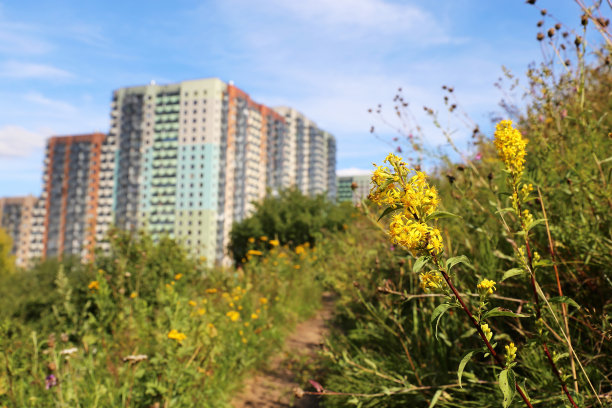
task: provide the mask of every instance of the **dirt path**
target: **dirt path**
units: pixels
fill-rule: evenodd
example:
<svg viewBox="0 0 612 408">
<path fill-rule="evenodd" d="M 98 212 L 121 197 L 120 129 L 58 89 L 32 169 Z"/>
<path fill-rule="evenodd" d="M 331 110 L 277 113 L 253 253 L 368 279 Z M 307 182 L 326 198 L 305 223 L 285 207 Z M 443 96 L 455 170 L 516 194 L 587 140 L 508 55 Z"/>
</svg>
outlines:
<svg viewBox="0 0 612 408">
<path fill-rule="evenodd" d="M 321 344 L 328 329 L 327 324 L 331 318 L 333 307 L 333 299 L 331 294 L 325 293 L 323 297 L 323 308 L 312 318 L 298 325 L 295 330 L 286 340 L 284 350 L 271 358 L 266 368 L 258 372 L 252 377 L 246 380 L 242 391 L 232 401 L 232 407 L 237 408 L 248 408 L 252 407 L 265 408 L 295 407 L 300 408 L 318 408 L 317 398 L 310 396 L 306 396 L 300 399 L 294 398 L 294 388 L 304 386 L 295 382 L 296 374 L 284 363 L 290 355 L 292 360 L 303 358 L 314 357 Z"/>
</svg>

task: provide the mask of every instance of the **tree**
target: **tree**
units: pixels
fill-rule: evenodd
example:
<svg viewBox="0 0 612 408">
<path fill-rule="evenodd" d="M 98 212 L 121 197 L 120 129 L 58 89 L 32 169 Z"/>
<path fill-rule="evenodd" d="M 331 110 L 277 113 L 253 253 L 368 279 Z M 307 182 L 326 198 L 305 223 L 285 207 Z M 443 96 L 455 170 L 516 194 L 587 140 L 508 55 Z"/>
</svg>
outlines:
<svg viewBox="0 0 612 408">
<path fill-rule="evenodd" d="M 7 275 L 14 272 L 15 268 L 15 257 L 11 253 L 13 245 L 13 241 L 10 236 L 4 229 L 0 228 L 0 275 Z"/>
</svg>

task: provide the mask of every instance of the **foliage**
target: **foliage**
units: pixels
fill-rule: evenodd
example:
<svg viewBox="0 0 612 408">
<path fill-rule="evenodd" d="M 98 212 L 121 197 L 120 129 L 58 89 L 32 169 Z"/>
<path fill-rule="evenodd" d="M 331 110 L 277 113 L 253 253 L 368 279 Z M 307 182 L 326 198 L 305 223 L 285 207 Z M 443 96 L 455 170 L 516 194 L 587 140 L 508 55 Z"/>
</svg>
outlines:
<svg viewBox="0 0 612 408">
<path fill-rule="evenodd" d="M 15 257 L 11 253 L 13 245 L 13 242 L 10 236 L 4 229 L 0 228 L 0 277 L 10 274 L 14 272 L 15 266 Z"/>
<path fill-rule="evenodd" d="M 277 245 L 288 245 L 293 248 L 304 243 L 308 243 L 314 246 L 324 231 L 337 231 L 345 228 L 351 206 L 346 203 L 338 205 L 330 201 L 323 195 L 312 197 L 305 196 L 297 188 L 280 191 L 277 195 L 269 195 L 260 203 L 255 203 L 255 213 L 241 222 L 234 224 L 230 236 L 231 241 L 228 249 L 237 264 L 243 263 L 249 250 L 264 251 Z"/>
</svg>

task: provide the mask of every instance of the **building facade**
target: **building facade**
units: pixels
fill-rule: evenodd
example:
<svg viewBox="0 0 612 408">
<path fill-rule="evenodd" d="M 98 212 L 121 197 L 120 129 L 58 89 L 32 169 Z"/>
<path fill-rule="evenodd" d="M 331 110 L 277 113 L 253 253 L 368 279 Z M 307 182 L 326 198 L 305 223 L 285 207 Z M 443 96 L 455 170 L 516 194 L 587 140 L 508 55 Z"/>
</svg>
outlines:
<svg viewBox="0 0 612 408">
<path fill-rule="evenodd" d="M 372 187 L 371 176 L 370 174 L 364 174 L 360 175 L 356 174 L 352 175 L 342 175 L 337 177 L 337 202 L 351 202 L 355 205 L 358 205 L 362 200 L 366 198 L 370 192 Z"/>
<path fill-rule="evenodd" d="M 111 107 L 111 124 L 107 146 L 114 159 L 113 223 L 118 227 L 129 230 L 144 229 L 156 237 L 163 235 L 178 239 L 196 255 L 207 258 L 210 262 L 223 260 L 232 224 L 247 217 L 254 209 L 253 203 L 262 199 L 268 191 L 296 185 L 305 193 L 335 192 L 335 140 L 331 135 L 318 129 L 314 123 L 290 108 L 271 108 L 255 102 L 243 91 L 216 78 L 211 78 L 166 85 L 149 84 L 145 86 L 122 88 L 114 92 Z"/>
<path fill-rule="evenodd" d="M 45 169 L 43 179 L 43 191 L 38 209 L 42 208 L 43 229 L 41 246 L 35 236 L 32 240 L 33 254 L 38 247 L 43 257 L 60 257 L 64 255 L 73 255 L 88 259 L 92 258 L 95 245 L 102 241 L 108 227 L 109 216 L 111 209 L 106 200 L 112 188 L 112 182 L 108 183 L 108 169 L 113 165 L 102 167 L 102 160 L 109 157 L 102 154 L 106 135 L 98 133 L 71 136 L 58 136 L 50 138 L 47 144 L 45 159 Z M 102 178 L 106 183 L 101 186 Z M 36 218 L 40 218 L 42 214 L 38 214 Z"/>
<path fill-rule="evenodd" d="M 30 252 L 31 244 L 30 246 L 34 216 L 34 210 L 37 202 L 37 198 L 33 196 L 26 196 L 24 197 L 18 197 L 0 198 L 0 227 L 4 229 L 12 239 L 13 243 L 11 254 L 15 255 L 15 262 L 17 266 L 26 267 L 32 257 Z"/>
</svg>

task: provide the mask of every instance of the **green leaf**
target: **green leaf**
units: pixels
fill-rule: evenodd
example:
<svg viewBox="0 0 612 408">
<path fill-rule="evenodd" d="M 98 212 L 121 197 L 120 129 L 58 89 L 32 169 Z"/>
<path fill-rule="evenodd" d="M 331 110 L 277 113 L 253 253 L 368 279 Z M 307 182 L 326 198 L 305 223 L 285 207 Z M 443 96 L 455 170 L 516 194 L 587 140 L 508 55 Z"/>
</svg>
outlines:
<svg viewBox="0 0 612 408">
<path fill-rule="evenodd" d="M 461 218 L 461 217 L 455 214 L 449 212 L 439 211 L 434 211 L 433 213 L 425 217 L 424 221 L 422 222 L 427 222 L 433 220 L 441 219 L 446 218 Z"/>
<path fill-rule="evenodd" d="M 438 400 L 442 394 L 442 390 L 440 389 L 438 389 L 435 393 L 430 403 L 428 408 L 433 408 L 436 404 Z"/>
<path fill-rule="evenodd" d="M 509 278 L 519 275 L 523 275 L 526 273 L 523 269 L 519 268 L 513 268 L 505 272 L 501 280 L 502 281 L 503 281 Z"/>
<path fill-rule="evenodd" d="M 495 212 L 498 213 L 501 215 L 503 215 L 509 212 L 515 212 L 515 210 L 511 207 L 507 207 L 509 208 L 504 208 L 497 211 Z"/>
<path fill-rule="evenodd" d="M 434 320 L 436 323 L 435 328 L 435 332 L 436 340 L 438 337 L 438 328 L 439 322 L 442 316 L 446 311 L 452 307 L 454 306 L 452 305 L 447 303 L 443 303 L 436 307 L 433 312 L 431 318 L 430 322 L 433 324 Z"/>
<path fill-rule="evenodd" d="M 483 320 L 490 317 L 501 316 L 517 317 L 521 318 L 525 317 L 529 317 L 529 315 L 525 314 L 518 313 L 511 311 L 511 310 L 499 307 L 496 307 L 486 312 L 482 318 L 482 320 Z"/>
<path fill-rule="evenodd" d="M 413 266 L 413 271 L 414 273 L 418 273 L 428 261 L 430 257 L 426 256 L 420 256 L 416 261 Z"/>
<path fill-rule="evenodd" d="M 515 377 L 514 372 L 510 369 L 505 369 L 500 372 L 499 379 L 499 386 L 503 394 L 504 398 L 503 403 L 503 407 L 505 408 L 509 407 L 511 403 L 515 393 Z"/>
<path fill-rule="evenodd" d="M 531 223 L 527 225 L 526 230 L 529 231 L 536 226 L 540 224 L 545 222 L 545 219 L 538 219 L 531 222 Z"/>
<path fill-rule="evenodd" d="M 471 267 L 469 260 L 466 256 L 462 255 L 460 256 L 449 258 L 446 262 L 446 268 L 448 272 L 455 265 L 459 263 L 462 263 L 470 267 Z"/>
<path fill-rule="evenodd" d="M 462 359 L 459 365 L 458 372 L 457 371 L 458 377 L 458 382 L 460 387 L 462 388 L 462 375 L 465 367 L 467 363 L 468 363 L 472 356 L 476 351 L 472 351 L 468 353 L 467 353 Z"/>
<path fill-rule="evenodd" d="M 579 310 L 581 308 L 579 304 L 569 297 L 567 296 L 557 296 L 559 297 L 554 297 L 548 300 L 550 304 L 551 303 L 565 303 L 575 307 Z"/>
<path fill-rule="evenodd" d="M 378 221 L 379 221 L 386 216 L 394 212 L 401 210 L 403 207 L 404 206 L 400 206 L 394 207 L 396 206 L 390 206 L 385 209 L 378 219 Z"/>
</svg>

